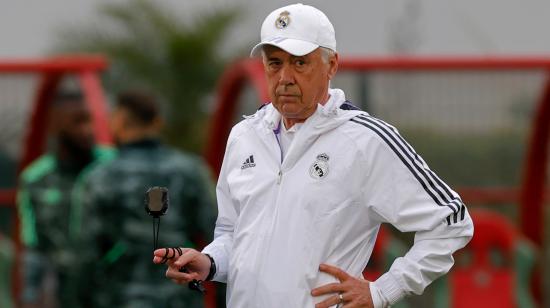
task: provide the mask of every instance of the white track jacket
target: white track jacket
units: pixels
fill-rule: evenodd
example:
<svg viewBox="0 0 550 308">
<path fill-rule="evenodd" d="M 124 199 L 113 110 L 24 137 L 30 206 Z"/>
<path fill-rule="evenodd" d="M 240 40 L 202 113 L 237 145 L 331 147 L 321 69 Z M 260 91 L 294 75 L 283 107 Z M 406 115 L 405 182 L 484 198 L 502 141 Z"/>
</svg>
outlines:
<svg viewBox="0 0 550 308">
<path fill-rule="evenodd" d="M 334 265 L 359 278 L 369 259 L 381 223 L 390 223 L 402 232 L 415 232 L 414 244 L 405 256 L 395 260 L 390 270 L 370 285 L 375 307 L 385 307 L 410 294 L 421 294 L 427 285 L 450 270 L 453 263 L 452 253 L 465 246 L 474 233 L 472 221 L 460 197 L 434 174 L 422 159 L 398 133 L 394 127 L 359 110 L 345 100 L 343 91 L 331 88 L 329 101 L 323 106 L 319 105 L 316 111 L 297 132 L 283 160 L 276 134 L 281 116 L 270 103 L 236 125 L 231 131 L 217 187 L 217 196 L 219 212 L 215 230 L 215 240 L 202 251 L 211 255 L 216 262 L 217 270 L 214 280 L 228 283 L 227 305 L 231 308 L 312 307 L 323 299 L 309 295 L 312 289 L 338 280 L 317 270 L 321 262 Z"/>
</svg>

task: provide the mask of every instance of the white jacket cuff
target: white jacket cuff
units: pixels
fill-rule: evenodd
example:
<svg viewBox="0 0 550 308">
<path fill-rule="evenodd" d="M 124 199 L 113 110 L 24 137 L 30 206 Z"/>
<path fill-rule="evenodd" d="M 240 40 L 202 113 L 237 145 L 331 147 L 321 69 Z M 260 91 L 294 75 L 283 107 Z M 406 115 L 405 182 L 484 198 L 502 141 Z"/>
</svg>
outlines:
<svg viewBox="0 0 550 308">
<path fill-rule="evenodd" d="M 387 306 L 384 302 L 379 290 L 373 282 L 372 281 L 369 285 L 371 297 L 372 298 L 373 306 L 375 308 L 383 308 Z"/>
<path fill-rule="evenodd" d="M 400 286 L 397 280 L 389 273 L 385 273 L 374 282 L 370 284 L 373 289 L 378 292 L 371 291 L 371 296 L 373 293 L 377 293 L 377 301 L 379 301 L 378 306 L 375 301 L 375 297 L 373 296 L 374 307 L 383 307 L 387 307 L 394 304 L 403 298 L 406 294 L 404 290 Z"/>
</svg>

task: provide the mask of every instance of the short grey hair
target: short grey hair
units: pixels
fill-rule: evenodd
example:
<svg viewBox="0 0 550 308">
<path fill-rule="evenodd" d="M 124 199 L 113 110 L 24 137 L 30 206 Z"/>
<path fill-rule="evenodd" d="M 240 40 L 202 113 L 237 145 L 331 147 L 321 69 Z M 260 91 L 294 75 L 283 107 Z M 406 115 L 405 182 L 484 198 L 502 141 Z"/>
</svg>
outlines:
<svg viewBox="0 0 550 308">
<path fill-rule="evenodd" d="M 329 48 L 323 47 L 319 47 L 321 51 L 321 56 L 324 63 L 328 63 L 330 59 L 331 58 L 335 56 L 336 52 L 333 50 Z"/>
</svg>

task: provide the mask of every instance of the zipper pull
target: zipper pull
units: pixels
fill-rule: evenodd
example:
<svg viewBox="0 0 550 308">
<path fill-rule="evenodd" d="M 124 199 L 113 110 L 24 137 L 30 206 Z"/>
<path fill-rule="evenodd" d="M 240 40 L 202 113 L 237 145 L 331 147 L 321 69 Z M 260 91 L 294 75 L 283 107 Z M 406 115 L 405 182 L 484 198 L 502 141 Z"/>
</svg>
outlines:
<svg viewBox="0 0 550 308">
<path fill-rule="evenodd" d="M 282 179 L 282 172 L 283 171 L 279 170 L 278 175 L 277 184 L 280 184 Z"/>
</svg>

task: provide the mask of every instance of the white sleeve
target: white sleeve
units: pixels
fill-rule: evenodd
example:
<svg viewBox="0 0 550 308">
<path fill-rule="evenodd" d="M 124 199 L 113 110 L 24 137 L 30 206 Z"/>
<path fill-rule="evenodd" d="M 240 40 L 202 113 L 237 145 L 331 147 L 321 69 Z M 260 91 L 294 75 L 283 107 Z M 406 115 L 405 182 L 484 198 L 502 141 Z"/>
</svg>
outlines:
<svg viewBox="0 0 550 308">
<path fill-rule="evenodd" d="M 414 244 L 404 257 L 396 258 L 389 271 L 372 283 L 371 295 L 377 307 L 386 307 L 395 303 L 405 296 L 412 294 L 422 294 L 425 288 L 437 278 L 447 273 L 454 263 L 453 253 L 467 244 L 473 235 L 473 224 L 467 210 L 457 193 L 452 190 L 433 173 L 422 159 L 394 129 L 385 125 L 385 130 L 379 129 L 377 137 L 372 138 L 365 153 L 367 175 L 364 191 L 364 198 L 372 216 L 382 223 L 390 223 L 402 232 L 415 232 Z"/>
<path fill-rule="evenodd" d="M 229 265 L 229 260 L 233 245 L 233 236 L 234 226 L 237 219 L 237 213 L 235 209 L 235 205 L 231 195 L 227 181 L 228 160 L 231 136 L 228 141 L 226 152 L 220 173 L 216 189 L 218 212 L 214 234 L 214 240 L 202 250 L 202 253 L 209 254 L 214 260 L 216 264 L 216 273 L 212 280 L 220 282 L 227 282 L 227 278 Z"/>
</svg>

